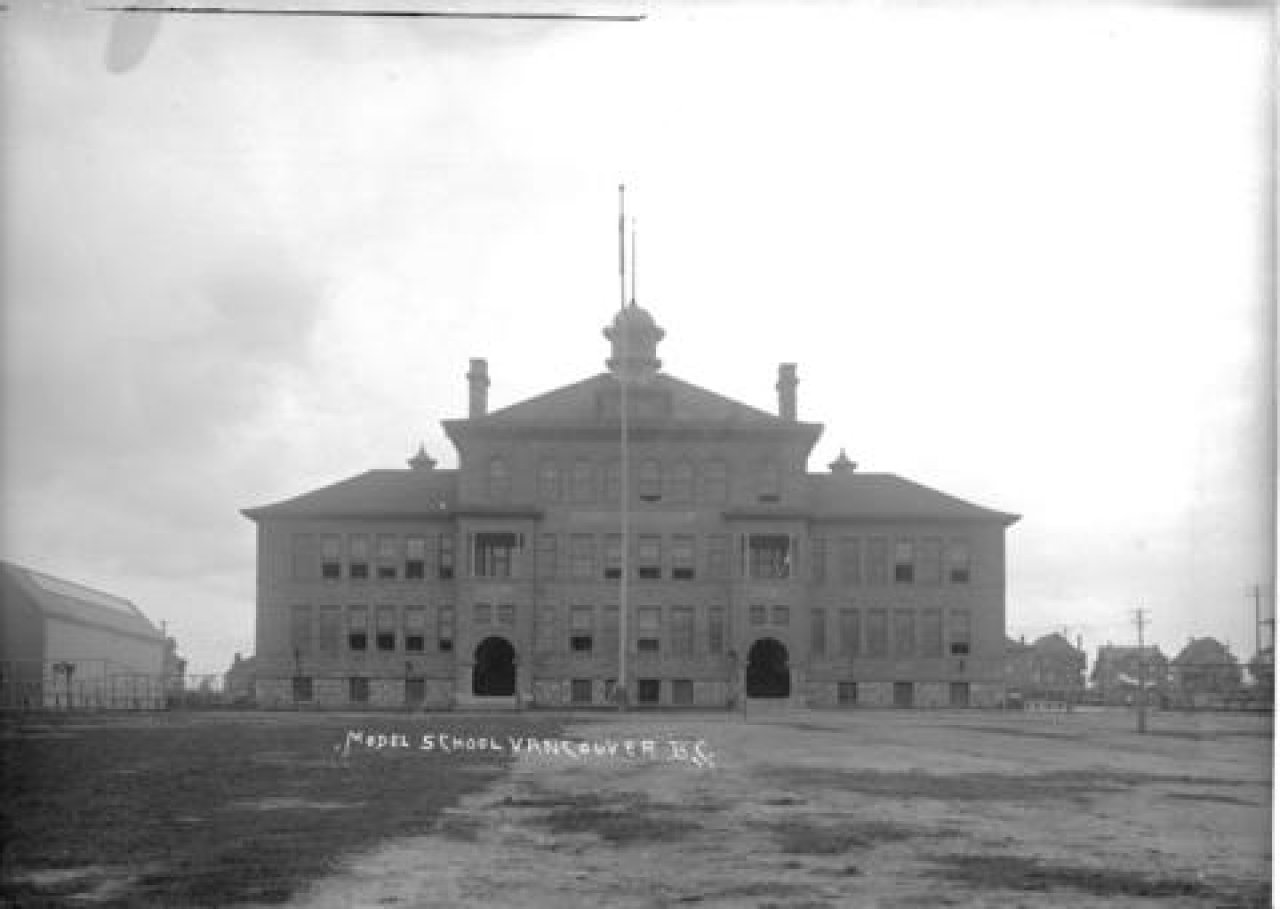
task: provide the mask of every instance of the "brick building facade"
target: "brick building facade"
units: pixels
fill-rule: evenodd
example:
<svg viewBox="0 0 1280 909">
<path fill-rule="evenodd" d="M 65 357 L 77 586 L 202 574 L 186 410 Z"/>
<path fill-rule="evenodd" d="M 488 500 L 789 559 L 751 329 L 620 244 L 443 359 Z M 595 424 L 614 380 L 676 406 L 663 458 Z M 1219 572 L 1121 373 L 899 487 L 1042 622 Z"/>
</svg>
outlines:
<svg viewBox="0 0 1280 909">
<path fill-rule="evenodd" d="M 497 411 L 488 410 L 486 361 L 471 361 L 468 416 L 442 424 L 458 452 L 458 468 L 441 469 L 421 450 L 405 470 L 374 470 L 286 501 L 243 512 L 258 525 L 256 686 L 262 705 L 427 707 L 604 705 L 616 697 L 621 626 L 628 628 L 626 697 L 639 705 L 723 707 L 746 696 L 788 699 L 794 704 L 896 706 L 992 705 L 1002 697 L 1005 635 L 1005 529 L 1018 518 L 965 502 L 891 474 L 862 473 L 843 455 L 823 474 L 808 473 L 807 462 L 823 426 L 797 419 L 795 367 L 780 366 L 776 415 L 739 403 L 664 373 L 656 353 L 664 331 L 633 302 L 604 330 L 612 346 L 609 371 Z M 626 490 L 625 555 L 621 497 Z"/>
</svg>

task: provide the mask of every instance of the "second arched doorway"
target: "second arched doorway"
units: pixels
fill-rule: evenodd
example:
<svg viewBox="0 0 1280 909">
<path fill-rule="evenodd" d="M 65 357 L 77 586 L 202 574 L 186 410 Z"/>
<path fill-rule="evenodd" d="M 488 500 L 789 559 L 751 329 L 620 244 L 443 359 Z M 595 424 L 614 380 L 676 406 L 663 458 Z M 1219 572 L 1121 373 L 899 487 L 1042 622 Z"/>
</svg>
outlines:
<svg viewBox="0 0 1280 909">
<path fill-rule="evenodd" d="M 788 652 L 784 644 L 773 638 L 763 638 L 756 641 L 749 650 L 746 674 L 746 693 L 749 698 L 786 698 L 790 696 L 790 674 Z"/>
<path fill-rule="evenodd" d="M 514 696 L 516 676 L 514 647 L 504 638 L 492 636 L 482 641 L 475 649 L 472 677 L 472 695 L 482 697 Z"/>
</svg>

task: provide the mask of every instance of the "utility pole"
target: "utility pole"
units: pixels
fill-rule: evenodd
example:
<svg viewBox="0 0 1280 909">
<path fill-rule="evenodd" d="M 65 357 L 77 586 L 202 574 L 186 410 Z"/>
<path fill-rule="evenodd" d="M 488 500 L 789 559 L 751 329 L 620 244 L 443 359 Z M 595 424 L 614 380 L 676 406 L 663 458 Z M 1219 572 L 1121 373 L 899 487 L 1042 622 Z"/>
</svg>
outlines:
<svg viewBox="0 0 1280 909">
<path fill-rule="evenodd" d="M 1255 608 L 1256 652 L 1261 659 L 1264 638 L 1263 627 L 1269 625 L 1274 629 L 1275 617 L 1263 619 L 1263 601 L 1265 593 L 1261 584 L 1254 583 L 1247 593 L 1253 600 Z"/>
<path fill-rule="evenodd" d="M 1139 647 L 1138 652 L 1138 690 L 1137 699 L 1138 721 L 1137 731 L 1141 734 L 1145 734 L 1147 725 L 1146 708 L 1146 659 L 1144 643 L 1144 631 L 1146 620 L 1146 610 L 1138 607 L 1134 612 L 1135 620 L 1138 630 Z"/>
</svg>

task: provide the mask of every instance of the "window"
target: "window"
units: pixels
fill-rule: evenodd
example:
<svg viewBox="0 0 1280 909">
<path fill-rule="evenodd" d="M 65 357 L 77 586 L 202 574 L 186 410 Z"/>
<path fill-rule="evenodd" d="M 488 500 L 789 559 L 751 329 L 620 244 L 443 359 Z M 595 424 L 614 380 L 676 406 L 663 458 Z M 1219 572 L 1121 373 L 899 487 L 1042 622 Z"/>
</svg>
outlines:
<svg viewBox="0 0 1280 909">
<path fill-rule="evenodd" d="M 637 576 L 641 579 L 661 579 L 661 537 L 654 535 L 641 535 L 638 542 L 637 565 Z"/>
<path fill-rule="evenodd" d="M 516 534 L 501 532 L 484 532 L 475 534 L 473 554 L 473 573 L 474 577 L 499 578 L 514 577 L 514 565 L 519 542 Z"/>
<path fill-rule="evenodd" d="M 810 654 L 816 656 L 824 656 L 826 651 L 826 611 L 821 608 L 815 608 L 810 611 L 811 620 L 810 627 Z"/>
<path fill-rule="evenodd" d="M 887 539 L 880 537 L 867 540 L 867 549 L 866 578 L 868 585 L 883 586 L 887 583 L 887 560 L 888 556 Z"/>
<path fill-rule="evenodd" d="M 603 692 L 604 696 L 604 701 L 609 704 L 616 703 L 617 693 L 617 683 L 616 679 L 609 678 L 604 680 Z"/>
<path fill-rule="evenodd" d="M 942 577 L 942 541 L 938 538 L 924 538 L 920 545 L 918 565 L 918 582 L 925 585 L 935 586 L 941 583 Z"/>
<path fill-rule="evenodd" d="M 672 538 L 671 555 L 672 564 L 671 577 L 678 580 L 692 580 L 695 576 L 695 560 L 694 537 L 687 535 L 677 535 Z"/>
<path fill-rule="evenodd" d="M 558 502 L 561 494 L 561 482 L 559 466 L 554 460 L 544 460 L 539 464 L 538 475 L 538 498 L 544 502 Z"/>
<path fill-rule="evenodd" d="M 336 535 L 322 535 L 321 540 L 321 573 L 323 578 L 329 580 L 341 579 L 341 565 L 340 538 Z"/>
<path fill-rule="evenodd" d="M 571 682 L 571 702 L 577 704 L 588 704 L 592 702 L 592 681 L 589 679 L 573 679 Z"/>
<path fill-rule="evenodd" d="M 376 647 L 378 651 L 394 651 L 396 647 L 396 611 L 394 606 L 378 606 L 376 613 Z"/>
<path fill-rule="evenodd" d="M 690 607 L 678 606 L 671 609 L 671 651 L 674 656 L 689 656 L 693 654 L 694 631 L 694 610 Z"/>
<path fill-rule="evenodd" d="M 369 576 L 369 541 L 367 535 L 352 535 L 349 539 L 349 564 L 348 575 L 353 580 L 367 580 Z"/>
<path fill-rule="evenodd" d="M 294 605 L 291 611 L 291 642 L 295 656 L 310 654 L 312 645 L 312 608 L 308 605 Z"/>
<path fill-rule="evenodd" d="M 703 465 L 702 480 L 701 500 L 708 503 L 715 504 L 725 503 L 728 498 L 728 474 L 726 462 L 720 460 L 712 460 Z"/>
<path fill-rule="evenodd" d="M 397 579 L 399 558 L 397 537 L 390 535 L 378 535 L 377 540 L 377 579 L 382 580 L 393 580 Z"/>
<path fill-rule="evenodd" d="M 425 609 L 421 606 L 407 606 L 404 610 L 404 628 L 405 652 L 410 653 L 425 653 Z"/>
<path fill-rule="evenodd" d="M 332 658 L 338 656 L 342 624 L 341 607 L 334 605 L 321 606 L 319 613 L 318 642 L 318 651 L 321 656 Z"/>
<path fill-rule="evenodd" d="M 575 534 L 570 536 L 570 548 L 571 576 L 576 579 L 589 579 L 593 577 L 595 572 L 595 541 L 593 536 L 585 534 Z"/>
<path fill-rule="evenodd" d="M 720 534 L 707 537 L 707 568 L 709 577 L 716 579 L 723 579 L 729 577 L 730 573 L 729 558 L 729 536 Z"/>
<path fill-rule="evenodd" d="M 867 651 L 869 656 L 882 658 L 887 656 L 887 612 L 884 608 L 868 609 L 867 618 Z"/>
<path fill-rule="evenodd" d="M 489 460 L 487 481 L 488 485 L 488 495 L 491 501 L 506 501 L 509 496 L 511 487 L 509 471 L 504 459 L 500 457 L 494 457 Z"/>
<path fill-rule="evenodd" d="M 913 609 L 895 609 L 894 614 L 894 652 L 896 657 L 910 657 L 915 655 L 916 648 L 915 639 L 915 614 Z"/>
<path fill-rule="evenodd" d="M 784 605 L 775 605 L 772 609 L 772 625 L 777 626 L 784 627 L 789 625 L 789 607 Z"/>
<path fill-rule="evenodd" d="M 348 650 L 353 651 L 367 651 L 367 608 L 363 606 L 351 606 L 348 611 Z"/>
<path fill-rule="evenodd" d="M 541 653 L 553 653 L 556 649 L 555 643 L 557 627 L 555 605 L 539 605 L 537 613 L 537 620 L 535 626 L 535 649 Z"/>
<path fill-rule="evenodd" d="M 426 558 L 426 538 L 421 536 L 408 536 L 405 542 L 406 557 L 404 567 L 404 576 L 406 580 L 425 580 Z"/>
<path fill-rule="evenodd" d="M 515 609 L 514 604 L 499 604 L 497 607 L 497 621 L 499 625 L 513 626 L 515 619 Z"/>
<path fill-rule="evenodd" d="M 950 645 L 949 649 L 951 655 L 970 655 L 970 611 L 966 609 L 952 609 L 950 615 L 949 625 L 950 639 Z"/>
<path fill-rule="evenodd" d="M 913 540 L 899 540 L 895 543 L 894 552 L 894 583 L 910 584 L 914 582 L 915 574 L 914 558 L 916 553 Z"/>
<path fill-rule="evenodd" d="M 660 680 L 654 679 L 639 679 L 637 686 L 637 703 L 653 705 L 660 703 Z"/>
<path fill-rule="evenodd" d="M 367 703 L 369 699 L 369 679 L 361 677 L 351 677 L 349 680 L 349 700 L 354 703 Z"/>
<path fill-rule="evenodd" d="M 572 468 L 571 483 L 571 493 L 573 501 L 579 503 L 591 502 L 595 496 L 595 473 L 593 463 L 584 459 L 575 460 Z"/>
<path fill-rule="evenodd" d="M 819 537 L 811 539 L 812 557 L 811 577 L 814 583 L 823 585 L 826 581 L 827 539 Z"/>
<path fill-rule="evenodd" d="M 770 460 L 762 463 L 759 469 L 757 480 L 757 500 L 762 503 L 775 503 L 780 501 L 780 471 L 778 465 Z"/>
<path fill-rule="evenodd" d="M 670 473 L 668 491 L 669 500 L 676 503 L 687 503 L 692 502 L 694 473 L 692 465 L 686 461 L 681 461 L 674 465 Z"/>
<path fill-rule="evenodd" d="M 942 631 L 941 610 L 937 608 L 926 608 L 921 611 L 920 647 L 922 657 L 942 657 Z"/>
<path fill-rule="evenodd" d="M 605 537 L 604 544 L 604 566 L 603 575 L 605 579 L 620 579 L 622 575 L 622 538 L 620 534 L 610 534 Z"/>
<path fill-rule="evenodd" d="M 749 576 L 754 579 L 782 579 L 790 577 L 791 557 L 791 540 L 789 536 L 777 534 L 747 534 Z"/>
<path fill-rule="evenodd" d="M 543 578 L 553 578 L 557 576 L 558 545 L 558 536 L 553 533 L 543 533 L 538 536 L 535 558 L 535 571 L 537 576 Z"/>
<path fill-rule="evenodd" d="M 712 606 L 709 611 L 708 642 L 708 652 L 712 655 L 723 655 L 725 648 L 725 608 L 720 606 Z"/>
<path fill-rule="evenodd" d="M 488 625 L 492 623 L 492 608 L 491 604 L 485 603 L 477 603 L 473 605 L 473 621 L 475 625 Z"/>
<path fill-rule="evenodd" d="M 840 611 L 840 652 L 842 656 L 857 656 L 860 652 L 861 647 L 860 640 L 860 623 L 861 613 L 859 609 L 847 608 Z"/>
<path fill-rule="evenodd" d="M 310 534 L 293 534 L 292 541 L 291 576 L 294 581 L 309 580 L 313 577 L 316 570 L 315 551 L 315 538 Z"/>
<path fill-rule="evenodd" d="M 455 538 L 451 533 L 440 534 L 438 541 L 438 578 L 443 579 L 452 579 L 455 575 Z"/>
<path fill-rule="evenodd" d="M 307 703 L 313 701 L 314 697 L 313 685 L 313 681 L 311 677 L 295 676 L 292 681 L 293 699 L 295 703 Z"/>
<path fill-rule="evenodd" d="M 765 605 L 750 605 L 750 624 L 754 626 L 764 626 L 767 622 L 767 611 Z"/>
<path fill-rule="evenodd" d="M 617 503 L 621 501 L 621 465 L 619 460 L 615 459 L 608 462 L 605 469 L 605 491 L 606 501 L 610 503 Z"/>
<path fill-rule="evenodd" d="M 572 653 L 582 655 L 591 655 L 593 643 L 594 609 L 589 606 L 574 606 L 571 611 L 570 634 L 570 649 Z"/>
<path fill-rule="evenodd" d="M 840 541 L 841 582 L 846 585 L 857 585 L 861 583 L 861 542 L 859 538 L 853 537 L 843 537 Z"/>
<path fill-rule="evenodd" d="M 451 652 L 453 648 L 455 627 L 454 607 L 447 605 L 439 607 L 437 619 L 437 631 L 438 651 L 443 652 Z"/>
<path fill-rule="evenodd" d="M 672 704 L 678 706 L 691 706 L 694 702 L 694 690 L 692 680 L 672 680 L 671 696 Z"/>
<path fill-rule="evenodd" d="M 654 459 L 645 459 L 640 466 L 638 489 L 639 498 L 643 501 L 650 502 L 660 501 L 662 497 L 662 475 L 660 462 Z"/>
<path fill-rule="evenodd" d="M 654 654 L 660 652 L 661 611 L 659 607 L 640 607 L 637 620 L 638 630 L 637 650 L 641 653 Z"/>
<path fill-rule="evenodd" d="M 969 583 L 971 574 L 969 546 L 967 542 L 962 540 L 952 540 L 948 548 L 948 576 L 951 583 Z"/>
<path fill-rule="evenodd" d="M 840 706 L 854 706 L 857 702 L 857 683 L 850 681 L 837 683 L 837 704 Z"/>
<path fill-rule="evenodd" d="M 601 627 L 601 644 L 604 654 L 617 654 L 619 647 L 619 607 L 615 605 L 607 605 L 602 608 Z"/>
</svg>

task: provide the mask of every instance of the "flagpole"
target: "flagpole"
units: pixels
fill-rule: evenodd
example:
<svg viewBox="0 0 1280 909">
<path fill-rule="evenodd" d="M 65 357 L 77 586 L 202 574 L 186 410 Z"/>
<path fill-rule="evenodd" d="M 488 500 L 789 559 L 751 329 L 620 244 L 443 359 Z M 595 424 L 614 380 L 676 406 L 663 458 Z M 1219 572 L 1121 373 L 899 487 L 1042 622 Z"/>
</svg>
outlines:
<svg viewBox="0 0 1280 909">
<path fill-rule="evenodd" d="M 621 534 L 619 609 L 619 659 L 618 702 L 620 710 L 627 710 L 629 700 L 627 656 L 628 652 L 629 624 L 628 586 L 629 582 L 629 434 L 627 379 L 628 361 L 628 331 L 624 321 L 620 321 L 621 346 L 619 370 L 620 392 L 620 476 L 619 481 Z M 625 312 L 626 305 L 625 232 L 625 186 L 619 185 L 619 257 L 620 279 L 620 314 Z"/>
</svg>

